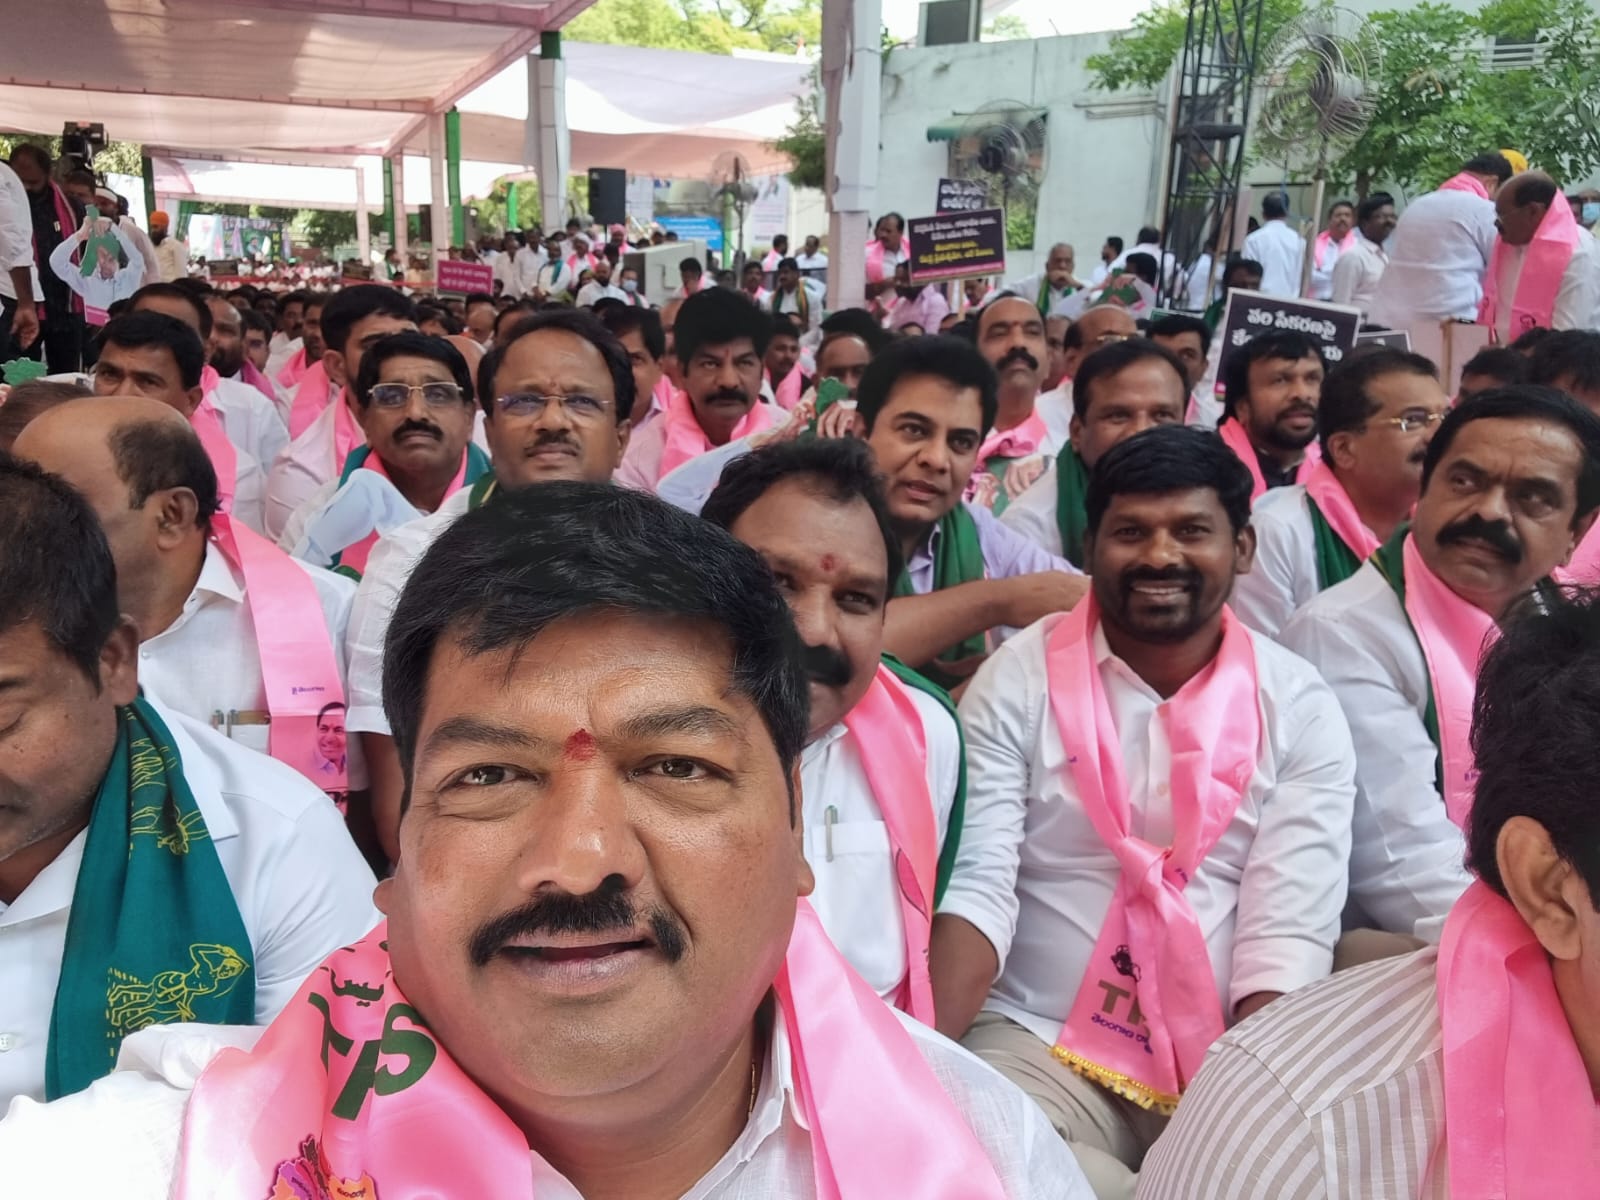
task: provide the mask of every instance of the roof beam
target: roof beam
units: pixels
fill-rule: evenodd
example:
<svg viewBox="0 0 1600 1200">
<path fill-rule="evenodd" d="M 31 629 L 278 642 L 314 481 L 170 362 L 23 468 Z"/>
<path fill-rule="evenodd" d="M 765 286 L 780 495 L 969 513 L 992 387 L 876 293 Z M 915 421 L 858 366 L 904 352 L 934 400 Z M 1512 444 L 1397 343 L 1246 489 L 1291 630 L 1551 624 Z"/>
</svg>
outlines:
<svg viewBox="0 0 1600 1200">
<path fill-rule="evenodd" d="M 426 21 L 465 25 L 537 30 L 546 27 L 544 15 L 545 7 L 494 3 L 457 3 L 450 0 L 224 0 L 226 7 L 306 14 L 318 16 L 341 15 L 396 21 Z"/>
<path fill-rule="evenodd" d="M 267 103 L 298 107 L 427 114 L 431 106 L 429 100 L 392 98 L 379 100 L 363 100 L 299 97 L 288 95 L 250 94 L 216 94 L 169 87 L 154 89 L 124 86 L 112 83 L 72 84 L 11 75 L 0 77 L 0 84 L 42 89 L 65 93 L 76 92 L 144 96 L 155 98 L 206 101 L 233 101 L 247 103 Z"/>
<path fill-rule="evenodd" d="M 539 40 L 541 30 L 531 29 L 517 35 L 455 79 L 433 98 L 432 111 L 446 111 L 470 91 L 491 79 L 502 70 L 531 50 Z M 592 0 L 577 0 L 583 8 Z"/>
</svg>

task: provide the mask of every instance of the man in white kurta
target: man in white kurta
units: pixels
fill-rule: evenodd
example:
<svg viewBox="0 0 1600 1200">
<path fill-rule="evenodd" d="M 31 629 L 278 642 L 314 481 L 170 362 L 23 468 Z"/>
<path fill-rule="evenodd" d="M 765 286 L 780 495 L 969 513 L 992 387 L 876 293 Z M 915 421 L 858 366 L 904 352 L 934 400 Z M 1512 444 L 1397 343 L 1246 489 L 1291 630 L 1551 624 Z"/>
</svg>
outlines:
<svg viewBox="0 0 1600 1200">
<path fill-rule="evenodd" d="M 1306 247 L 1304 238 L 1290 225 L 1286 201 L 1281 195 L 1269 195 L 1262 203 L 1263 222 L 1259 228 L 1247 236 L 1244 245 L 1244 258 L 1261 263 L 1263 270 L 1260 290 L 1267 294 L 1287 298 L 1300 296 L 1300 281 Z"/>
<path fill-rule="evenodd" d="M 1357 307 L 1365 314 L 1371 310 L 1389 261 L 1385 245 L 1397 222 L 1393 199 L 1385 193 L 1379 193 L 1363 201 L 1357 211 L 1357 231 L 1351 245 L 1342 252 L 1332 270 L 1331 298 L 1334 303 Z"/>
</svg>

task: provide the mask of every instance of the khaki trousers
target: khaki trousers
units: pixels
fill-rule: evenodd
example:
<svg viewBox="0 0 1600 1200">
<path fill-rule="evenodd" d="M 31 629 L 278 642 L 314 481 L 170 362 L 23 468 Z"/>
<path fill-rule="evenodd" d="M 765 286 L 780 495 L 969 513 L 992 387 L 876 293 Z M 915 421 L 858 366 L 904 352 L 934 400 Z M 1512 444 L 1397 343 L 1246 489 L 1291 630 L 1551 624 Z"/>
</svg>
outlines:
<svg viewBox="0 0 1600 1200">
<path fill-rule="evenodd" d="M 1168 1118 L 1122 1098 L 1073 1071 L 1051 1053 L 1051 1048 L 1026 1028 L 996 1012 L 980 1013 L 961 1043 L 1017 1085 L 1036 1102 L 1075 1155 L 1099 1200 L 1133 1200 L 1142 1158 L 1167 1125 Z"/>
</svg>

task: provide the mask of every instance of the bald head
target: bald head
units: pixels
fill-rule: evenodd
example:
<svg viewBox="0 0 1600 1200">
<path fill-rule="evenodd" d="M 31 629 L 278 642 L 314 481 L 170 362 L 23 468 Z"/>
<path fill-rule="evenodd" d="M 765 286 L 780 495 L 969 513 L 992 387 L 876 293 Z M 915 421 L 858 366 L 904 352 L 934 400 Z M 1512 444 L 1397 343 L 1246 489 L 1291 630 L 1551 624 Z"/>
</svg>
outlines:
<svg viewBox="0 0 1600 1200">
<path fill-rule="evenodd" d="M 1501 187 L 1496 196 L 1496 223 L 1502 239 L 1509 245 L 1526 245 L 1531 242 L 1552 205 L 1557 202 L 1565 203 L 1553 178 L 1544 172 L 1530 170 L 1514 176 Z"/>
<path fill-rule="evenodd" d="M 1075 376 L 1078 366 L 1084 358 L 1105 344 L 1138 335 L 1137 323 L 1127 309 L 1115 304 L 1102 304 L 1090 308 L 1068 329 L 1064 339 L 1063 360 L 1067 379 Z"/>
</svg>

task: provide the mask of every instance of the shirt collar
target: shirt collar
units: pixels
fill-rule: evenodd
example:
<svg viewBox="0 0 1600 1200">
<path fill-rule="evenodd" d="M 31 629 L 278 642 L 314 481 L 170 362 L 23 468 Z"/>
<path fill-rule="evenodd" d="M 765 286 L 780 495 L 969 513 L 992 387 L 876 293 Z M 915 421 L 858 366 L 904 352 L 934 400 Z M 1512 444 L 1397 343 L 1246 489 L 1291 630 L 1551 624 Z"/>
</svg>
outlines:
<svg viewBox="0 0 1600 1200">
<path fill-rule="evenodd" d="M 242 579 L 213 540 L 207 538 L 204 561 L 193 594 L 205 592 L 236 603 L 244 600 L 245 594 Z"/>
</svg>

